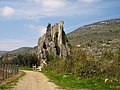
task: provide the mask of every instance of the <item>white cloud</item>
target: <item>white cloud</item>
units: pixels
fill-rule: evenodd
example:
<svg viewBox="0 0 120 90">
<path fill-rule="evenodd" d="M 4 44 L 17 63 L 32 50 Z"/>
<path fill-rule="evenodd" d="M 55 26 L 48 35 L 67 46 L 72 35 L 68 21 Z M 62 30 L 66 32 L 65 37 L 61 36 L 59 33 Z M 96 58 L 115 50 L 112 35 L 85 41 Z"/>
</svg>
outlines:
<svg viewBox="0 0 120 90">
<path fill-rule="evenodd" d="M 81 16 L 91 14 L 87 12 L 91 12 L 95 13 L 94 10 L 96 10 L 97 9 L 93 7 L 97 7 L 93 4 L 92 4 L 93 2 L 97 2 L 102 0 L 78 0 L 74 1 L 70 0 L 25 0 L 25 2 L 16 2 L 13 6 L 13 3 L 9 2 L 11 6 L 15 8 L 15 11 L 13 8 L 11 9 L 12 13 L 8 14 L 9 15 L 5 14 L 3 15 L 6 16 L 13 15 L 14 13 L 14 17 L 10 19 L 22 19 L 20 18 L 24 19 L 28 19 L 39 20 L 40 18 L 49 17 L 57 17 L 70 16 L 77 15 Z M 87 3 L 91 3 L 90 5 L 86 4 Z"/>
<path fill-rule="evenodd" d="M 12 16 L 15 12 L 15 11 L 12 7 L 6 6 L 1 10 L 1 15 L 4 17 L 8 17 Z"/>
<path fill-rule="evenodd" d="M 68 0 L 33 0 L 33 1 L 41 6 L 41 10 L 46 13 L 46 12 L 49 13 L 50 12 L 61 11 L 61 9 L 65 9 L 67 1 Z"/>
<path fill-rule="evenodd" d="M 86 3 L 92 3 L 96 1 L 97 0 L 78 0 Z"/>
<path fill-rule="evenodd" d="M 46 12 L 50 12 L 58 10 L 65 8 L 65 0 L 41 0 L 42 2 L 43 10 Z"/>
<path fill-rule="evenodd" d="M 78 0 L 78 2 L 81 2 L 89 4 L 96 2 L 102 1 L 100 0 Z"/>
<path fill-rule="evenodd" d="M 38 32 L 39 34 L 39 36 L 43 36 L 44 35 L 46 31 L 46 27 L 44 26 L 38 26 L 32 25 L 28 25 L 28 29 L 29 27 L 30 29 Z"/>
</svg>

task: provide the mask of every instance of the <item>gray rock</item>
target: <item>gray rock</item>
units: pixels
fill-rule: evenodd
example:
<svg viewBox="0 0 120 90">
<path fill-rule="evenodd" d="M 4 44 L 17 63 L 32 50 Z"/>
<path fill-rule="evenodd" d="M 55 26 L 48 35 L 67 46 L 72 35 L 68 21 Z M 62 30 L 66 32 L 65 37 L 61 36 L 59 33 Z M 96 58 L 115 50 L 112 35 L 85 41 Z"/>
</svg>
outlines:
<svg viewBox="0 0 120 90">
<path fill-rule="evenodd" d="M 38 44 L 38 57 L 40 61 L 43 60 L 47 63 L 48 57 L 47 59 L 47 54 L 52 52 L 53 53 L 55 54 L 53 55 L 58 55 L 59 57 L 63 59 L 67 58 L 67 57 L 70 53 L 70 49 L 68 45 L 68 40 L 66 35 L 64 31 L 64 22 L 62 21 L 58 22 L 60 23 L 55 23 L 52 27 L 50 23 L 48 24 L 47 28 L 46 33 L 43 37 L 39 39 Z"/>
</svg>

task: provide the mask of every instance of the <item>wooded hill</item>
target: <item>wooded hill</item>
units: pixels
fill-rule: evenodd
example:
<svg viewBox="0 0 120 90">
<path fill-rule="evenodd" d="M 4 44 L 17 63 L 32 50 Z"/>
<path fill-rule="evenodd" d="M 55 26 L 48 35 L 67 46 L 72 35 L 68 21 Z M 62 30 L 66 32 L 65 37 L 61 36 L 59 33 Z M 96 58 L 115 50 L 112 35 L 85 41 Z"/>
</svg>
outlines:
<svg viewBox="0 0 120 90">
<path fill-rule="evenodd" d="M 68 38 L 70 42 L 74 45 L 84 44 L 85 45 L 91 46 L 96 45 L 94 46 L 99 45 L 97 46 L 102 45 L 108 45 L 117 46 L 115 45 L 119 46 L 120 44 L 120 19 L 110 19 L 112 20 L 108 20 L 102 21 L 88 25 L 86 25 L 77 29 L 74 31 L 68 34 Z"/>
<path fill-rule="evenodd" d="M 0 56 L 2 56 L 2 55 L 7 53 L 10 54 L 22 54 L 30 52 L 37 52 L 37 46 L 33 47 L 23 47 L 10 51 L 0 51 Z"/>
</svg>

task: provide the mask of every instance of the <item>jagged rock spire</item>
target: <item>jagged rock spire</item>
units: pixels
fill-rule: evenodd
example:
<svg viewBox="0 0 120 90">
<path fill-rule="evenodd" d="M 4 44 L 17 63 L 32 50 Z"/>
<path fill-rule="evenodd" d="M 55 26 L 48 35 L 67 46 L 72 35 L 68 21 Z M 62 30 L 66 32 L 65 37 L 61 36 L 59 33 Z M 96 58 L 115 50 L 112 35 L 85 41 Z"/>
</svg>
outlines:
<svg viewBox="0 0 120 90">
<path fill-rule="evenodd" d="M 51 29 L 51 23 L 49 22 L 47 27 L 47 31 L 50 31 Z"/>
<path fill-rule="evenodd" d="M 47 53 L 49 53 L 53 52 L 54 54 L 59 56 L 59 57 L 64 59 L 68 57 L 67 56 L 70 54 L 70 50 L 68 46 L 68 40 L 66 35 L 64 31 L 64 21 L 60 21 L 59 23 L 55 23 L 52 27 L 50 23 L 48 23 L 47 30 L 46 29 L 46 33 L 40 40 L 39 38 L 38 45 L 38 57 L 41 62 L 42 59 L 42 62 L 45 61 L 47 62 Z"/>
</svg>

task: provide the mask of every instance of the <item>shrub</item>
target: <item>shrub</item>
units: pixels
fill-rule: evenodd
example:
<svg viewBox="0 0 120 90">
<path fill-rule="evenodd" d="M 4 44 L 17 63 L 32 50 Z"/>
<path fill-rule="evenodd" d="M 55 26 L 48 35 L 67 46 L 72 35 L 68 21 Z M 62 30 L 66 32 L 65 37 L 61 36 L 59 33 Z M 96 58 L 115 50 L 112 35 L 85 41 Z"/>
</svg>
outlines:
<svg viewBox="0 0 120 90">
<path fill-rule="evenodd" d="M 120 77 L 119 74 L 120 76 L 120 69 L 119 64 L 120 66 L 119 59 L 119 53 L 116 54 L 118 55 L 114 55 L 112 52 L 108 51 L 107 53 L 107 51 L 100 57 L 102 58 L 93 58 L 95 57 L 90 55 L 86 55 L 86 53 L 79 48 L 74 48 L 71 52 L 71 56 L 67 57 L 69 58 L 65 60 L 59 58 L 59 56 L 56 56 L 52 53 L 48 55 L 49 59 L 48 66 L 48 70 L 50 70 L 59 74 L 68 74 L 73 75 L 79 77 L 88 78 L 96 76 L 105 77 Z"/>
</svg>

